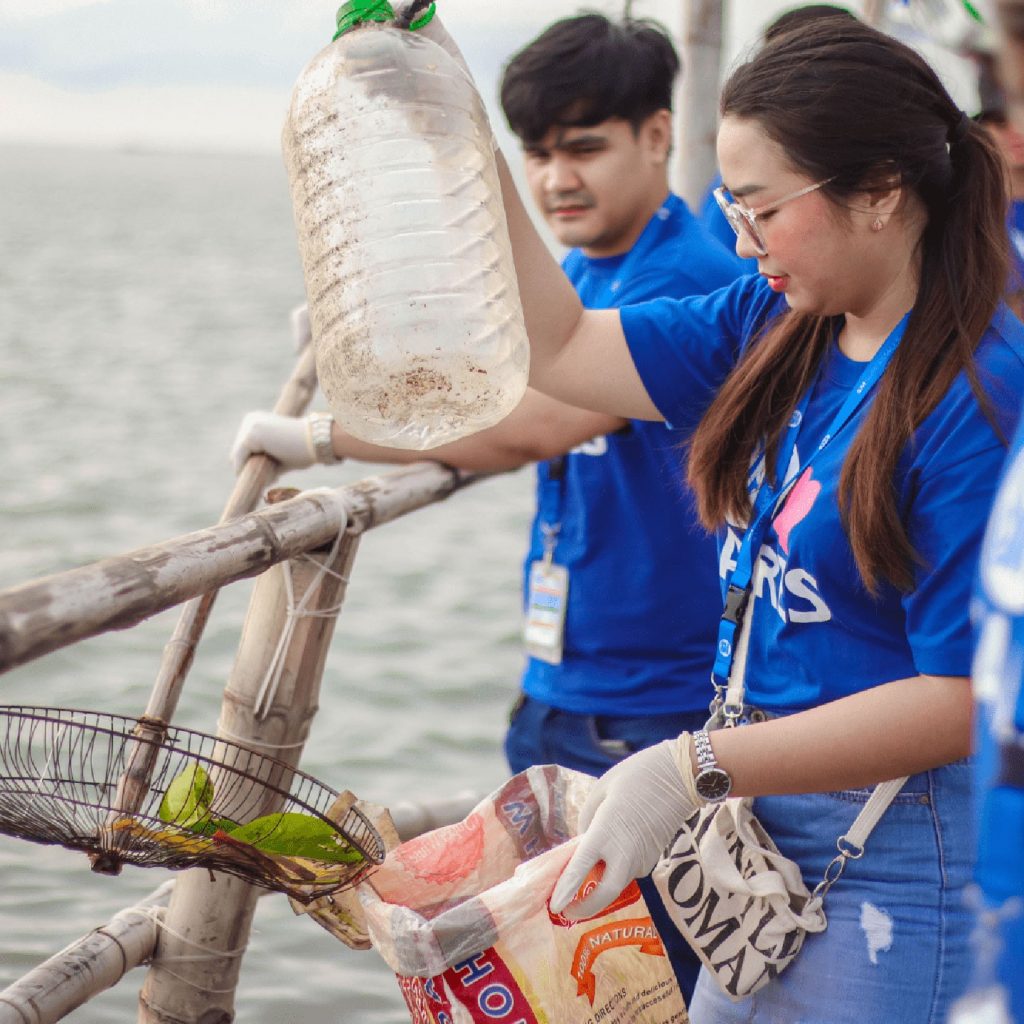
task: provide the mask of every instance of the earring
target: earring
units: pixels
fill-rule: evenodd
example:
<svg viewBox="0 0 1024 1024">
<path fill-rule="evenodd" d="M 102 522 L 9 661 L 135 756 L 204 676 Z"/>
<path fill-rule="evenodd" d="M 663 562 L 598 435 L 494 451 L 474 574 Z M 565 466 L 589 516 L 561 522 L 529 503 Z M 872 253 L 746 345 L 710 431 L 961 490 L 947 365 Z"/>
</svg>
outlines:
<svg viewBox="0 0 1024 1024">
<path fill-rule="evenodd" d="M 883 221 L 879 216 L 871 223 L 871 230 L 875 232 L 881 231 L 885 225 Z"/>
</svg>

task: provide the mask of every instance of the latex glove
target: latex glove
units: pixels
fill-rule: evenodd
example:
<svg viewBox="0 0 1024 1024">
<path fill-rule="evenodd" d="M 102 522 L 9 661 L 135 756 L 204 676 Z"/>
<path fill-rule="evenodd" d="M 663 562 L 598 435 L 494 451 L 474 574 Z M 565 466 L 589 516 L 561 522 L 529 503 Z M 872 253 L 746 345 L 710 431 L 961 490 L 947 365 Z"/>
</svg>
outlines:
<svg viewBox="0 0 1024 1024">
<path fill-rule="evenodd" d="M 695 792 L 690 757 L 691 736 L 687 732 L 675 740 L 668 740 L 635 753 L 609 769 L 592 788 L 580 816 L 581 841 L 561 875 L 550 900 L 550 910 L 575 920 L 593 917 L 611 903 L 632 880 L 650 873 L 684 821 L 705 803 Z M 600 862 L 605 862 L 604 874 L 595 888 L 580 902 L 569 906 L 589 873 Z"/>
<path fill-rule="evenodd" d="M 236 473 L 240 472 L 250 455 L 262 453 L 272 457 L 287 470 L 307 468 L 317 461 L 307 419 L 286 416 L 264 411 L 252 411 L 244 416 L 234 441 L 230 455 Z"/>
</svg>

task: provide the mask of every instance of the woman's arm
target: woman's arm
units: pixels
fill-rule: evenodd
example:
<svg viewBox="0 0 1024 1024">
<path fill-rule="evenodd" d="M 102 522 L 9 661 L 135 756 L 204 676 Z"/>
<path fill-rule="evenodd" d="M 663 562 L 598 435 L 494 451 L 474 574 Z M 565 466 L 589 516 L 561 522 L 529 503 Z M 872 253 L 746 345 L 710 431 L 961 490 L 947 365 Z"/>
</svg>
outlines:
<svg viewBox="0 0 1024 1024">
<path fill-rule="evenodd" d="M 732 796 L 822 792 L 865 787 L 964 758 L 970 749 L 971 695 L 969 680 L 962 677 L 919 676 L 881 685 L 808 711 L 760 723 L 713 731 L 710 735 L 717 761 L 733 778 Z M 608 905 L 630 880 L 650 872 L 680 826 L 702 803 L 694 787 L 696 760 L 689 734 L 642 750 L 617 764 L 597 781 L 580 813 L 581 841 L 555 887 L 550 903 L 552 911 L 577 920 L 592 916 Z M 606 865 L 600 882 L 581 902 L 573 903 L 585 878 L 599 861 Z"/>
<path fill-rule="evenodd" d="M 572 286 L 538 234 L 519 195 L 503 155 L 498 151 L 496 155 L 520 293 L 531 347 L 530 386 L 568 404 L 624 418 L 659 420 L 663 418 L 645 389 L 631 357 L 617 310 L 584 310 Z"/>
<path fill-rule="evenodd" d="M 737 729 L 715 730 L 709 735 L 719 764 L 733 777 L 732 795 L 743 796 L 830 791 L 870 786 L 885 780 L 913 774 L 966 757 L 971 747 L 972 696 L 969 678 L 921 675 L 881 685 L 806 711 Z"/>
</svg>

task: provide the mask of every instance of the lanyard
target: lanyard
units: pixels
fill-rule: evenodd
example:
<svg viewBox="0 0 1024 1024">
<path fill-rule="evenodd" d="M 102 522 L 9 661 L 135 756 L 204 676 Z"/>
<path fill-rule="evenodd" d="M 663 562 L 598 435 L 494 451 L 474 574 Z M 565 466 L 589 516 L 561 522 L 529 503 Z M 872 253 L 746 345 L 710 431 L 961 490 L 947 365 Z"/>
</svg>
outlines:
<svg viewBox="0 0 1024 1024">
<path fill-rule="evenodd" d="M 563 518 L 565 492 L 566 454 L 547 461 L 546 479 L 542 481 L 540 492 L 540 524 L 546 561 L 551 561 Z M 616 281 L 628 281 L 639 263 L 645 260 L 661 239 L 663 227 L 677 212 L 681 200 L 671 193 L 651 218 L 619 267 L 615 277 Z"/>
<path fill-rule="evenodd" d="M 719 624 L 715 661 L 711 679 L 718 693 L 726 686 L 733 660 L 735 635 L 742 621 L 749 597 L 755 562 L 774 515 L 778 512 L 796 482 L 861 408 L 884 373 L 901 340 L 909 317 L 909 312 L 900 321 L 868 364 L 860 378 L 845 400 L 813 453 L 789 478 L 782 478 L 788 467 L 796 447 L 796 442 L 817 378 L 806 391 L 791 419 L 777 458 L 777 483 L 773 487 L 765 470 L 765 478 L 753 504 L 751 522 L 745 532 L 736 556 L 736 565 L 729 579 L 725 599 L 725 608 Z"/>
</svg>

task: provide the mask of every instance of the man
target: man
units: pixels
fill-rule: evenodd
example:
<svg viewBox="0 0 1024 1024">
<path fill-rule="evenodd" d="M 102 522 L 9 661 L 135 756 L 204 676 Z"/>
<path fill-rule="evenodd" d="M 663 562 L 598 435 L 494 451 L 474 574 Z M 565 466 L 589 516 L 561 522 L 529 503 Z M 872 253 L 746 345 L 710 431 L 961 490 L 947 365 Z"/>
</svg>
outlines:
<svg viewBox="0 0 1024 1024">
<path fill-rule="evenodd" d="M 574 408 L 529 390 L 520 406 L 497 426 L 430 452 L 430 457 L 468 470 L 503 470 L 538 461 L 537 506 L 526 565 L 526 669 L 506 740 L 506 753 L 513 772 L 538 763 L 556 763 L 597 775 L 634 750 L 703 726 L 712 694 L 709 679 L 721 602 L 714 542 L 697 524 L 686 489 L 679 439 L 662 424 L 629 421 Z M 665 32 L 642 20 L 617 24 L 593 13 L 556 22 L 512 59 L 504 74 L 501 96 L 504 113 L 524 147 L 527 179 L 534 200 L 558 241 L 571 247 L 563 266 L 585 305 L 600 309 L 657 297 L 707 293 L 730 283 L 741 271 L 740 260 L 701 228 L 682 200 L 669 191 L 668 171 L 672 137 L 671 92 L 680 63 Z M 415 462 L 423 454 L 376 447 L 351 438 L 334 425 L 329 435 L 313 436 L 325 424 L 252 412 L 243 422 L 233 453 L 238 468 L 250 453 L 264 451 L 291 469 L 311 464 L 319 454 L 387 462 Z M 685 968 L 672 956 L 687 998 L 697 975 L 695 957 Z"/>
</svg>

